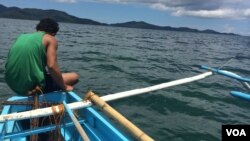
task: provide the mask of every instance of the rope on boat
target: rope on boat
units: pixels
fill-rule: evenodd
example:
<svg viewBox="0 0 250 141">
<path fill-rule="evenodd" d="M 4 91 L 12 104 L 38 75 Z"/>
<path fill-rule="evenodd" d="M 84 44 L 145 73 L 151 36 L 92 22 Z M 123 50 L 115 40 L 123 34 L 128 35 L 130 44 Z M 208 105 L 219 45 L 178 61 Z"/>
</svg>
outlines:
<svg viewBox="0 0 250 141">
<path fill-rule="evenodd" d="M 31 118 L 30 126 L 30 130 L 31 130 L 38 127 L 39 125 L 39 118 L 33 118 L 32 120 Z M 39 104 L 38 95 L 37 93 L 32 93 L 34 101 L 33 109 L 38 109 L 39 108 Z M 30 136 L 30 141 L 38 141 L 38 135 L 36 134 L 34 134 Z"/>
<path fill-rule="evenodd" d="M 52 132 L 51 133 L 52 136 L 51 136 L 53 140 L 61 141 L 62 140 L 60 132 L 60 125 L 62 117 L 64 113 L 64 106 L 61 104 L 57 106 L 50 105 L 53 103 L 46 102 L 42 102 L 42 105 L 46 107 L 51 106 L 52 111 L 53 115 L 53 117 L 52 119 L 50 115 L 49 118 L 48 116 L 49 122 L 45 124 L 53 124 L 53 121 L 56 127 L 54 131 Z M 36 86 L 35 88 L 27 93 L 28 96 L 32 96 L 34 98 L 32 106 L 33 106 L 33 109 L 37 109 L 40 108 L 41 105 L 39 103 L 39 94 L 43 95 L 43 92 L 39 86 Z M 39 120 L 41 120 L 37 117 L 32 119 L 31 118 L 30 126 L 30 130 L 32 130 L 44 124 L 44 120 L 48 117 L 44 117 L 41 123 L 39 125 Z M 30 141 L 38 141 L 39 137 L 38 134 L 32 134 L 30 137 Z M 56 106 L 60 110 L 57 112 Z M 21 102 L 17 104 L 22 104 L 22 102 Z M 26 103 L 27 104 L 29 105 L 31 103 Z M 44 101 L 46 101 L 45 98 Z M 25 102 L 23 102 L 24 104 L 25 104 Z M 15 104 L 14 102 L 13 104 Z"/>
<path fill-rule="evenodd" d="M 38 109 L 39 107 L 39 102 L 38 95 L 41 93 L 43 93 L 40 87 L 38 86 L 36 86 L 33 90 L 29 91 L 28 91 L 27 95 L 30 96 L 34 97 L 33 98 L 33 106 L 32 104 L 33 109 Z M 31 130 L 35 128 L 39 127 L 39 118 L 32 118 L 30 122 L 30 130 Z M 38 141 L 38 134 L 34 134 L 30 136 L 30 141 Z"/>
<path fill-rule="evenodd" d="M 155 141 L 145 133 L 135 125 L 118 112 L 114 109 L 102 99 L 98 96 L 92 92 L 90 91 L 89 91 L 86 96 L 86 99 L 90 100 L 97 105 L 105 112 L 114 119 L 116 120 L 123 126 L 134 136 L 139 140 L 142 141 Z"/>
<path fill-rule="evenodd" d="M 56 138 L 58 141 L 61 141 L 60 126 L 62 118 L 62 117 L 64 114 L 65 109 L 64 108 L 63 104 L 59 104 L 61 105 L 58 105 L 59 109 L 59 113 L 56 112 L 56 107 L 54 106 L 52 106 L 53 115 L 55 124 L 56 125 L 55 132 L 53 135 L 55 141 Z"/>
</svg>

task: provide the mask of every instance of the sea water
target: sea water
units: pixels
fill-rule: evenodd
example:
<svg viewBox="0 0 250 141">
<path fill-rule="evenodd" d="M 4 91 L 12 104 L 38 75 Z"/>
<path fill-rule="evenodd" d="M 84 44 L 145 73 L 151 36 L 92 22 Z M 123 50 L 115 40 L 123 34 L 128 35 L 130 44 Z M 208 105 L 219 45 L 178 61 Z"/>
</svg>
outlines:
<svg viewBox="0 0 250 141">
<path fill-rule="evenodd" d="M 74 90 L 79 96 L 84 97 L 85 93 L 90 89 L 101 96 L 134 89 L 146 87 L 154 85 L 200 74 L 206 71 L 199 68 L 199 65 L 207 65 L 213 67 L 219 67 L 236 73 L 243 76 L 250 77 L 250 37 L 213 34 L 168 31 L 127 28 L 87 25 L 64 23 L 60 23 L 60 30 L 56 36 L 58 43 L 58 62 L 62 72 L 77 72 L 80 76 L 80 80 Z M 230 96 L 229 93 L 232 90 L 246 91 L 238 81 L 218 75 L 214 75 L 199 81 L 173 87 L 137 96 L 118 100 L 108 103 L 120 112 L 150 136 L 158 141 L 198 141 L 202 140 L 213 141 L 221 139 L 221 126 L 225 124 L 250 124 L 250 103 Z M 6 19 L 0 19 L 0 96 L 1 102 L 14 94 L 8 87 L 4 80 L 4 67 L 9 48 L 19 34 L 24 33 L 35 32 L 35 27 L 38 21 Z"/>
</svg>

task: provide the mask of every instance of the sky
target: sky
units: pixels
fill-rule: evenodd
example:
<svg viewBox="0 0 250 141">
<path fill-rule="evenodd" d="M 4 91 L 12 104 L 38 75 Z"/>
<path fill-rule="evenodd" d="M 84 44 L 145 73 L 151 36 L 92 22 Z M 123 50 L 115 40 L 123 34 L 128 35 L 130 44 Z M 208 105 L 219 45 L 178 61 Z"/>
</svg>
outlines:
<svg viewBox="0 0 250 141">
<path fill-rule="evenodd" d="M 103 23 L 118 23 L 132 21 L 144 21 L 151 24 L 163 26 L 182 27 L 187 27 L 201 30 L 210 29 L 226 33 L 233 33 L 250 36 L 250 0 L 0 0 L 0 3 L 8 7 L 13 6 L 25 8 L 54 9 L 67 12 L 68 14 L 83 18 L 91 19 Z"/>
</svg>

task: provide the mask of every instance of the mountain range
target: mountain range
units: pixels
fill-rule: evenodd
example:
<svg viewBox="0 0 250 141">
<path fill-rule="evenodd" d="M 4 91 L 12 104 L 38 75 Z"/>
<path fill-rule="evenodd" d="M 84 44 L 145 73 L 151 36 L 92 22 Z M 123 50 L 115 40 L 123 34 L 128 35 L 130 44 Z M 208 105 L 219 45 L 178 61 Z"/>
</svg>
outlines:
<svg viewBox="0 0 250 141">
<path fill-rule="evenodd" d="M 31 8 L 25 8 L 11 7 L 7 7 L 3 5 L 0 4 L 0 18 L 24 19 L 31 20 L 39 20 L 43 18 L 48 17 L 52 18 L 59 22 L 73 23 L 82 24 L 96 25 L 109 26 L 121 27 L 134 28 L 149 29 L 162 30 L 175 31 L 192 32 L 201 33 L 222 34 L 231 35 L 235 35 L 237 34 L 229 33 L 222 33 L 212 30 L 206 29 L 208 30 L 202 30 L 194 29 L 186 27 L 179 27 L 179 28 L 167 26 L 160 26 L 147 23 L 143 21 L 132 21 L 121 23 L 109 24 L 103 23 L 89 19 L 81 18 L 74 16 L 68 14 L 68 13 L 61 11 L 50 9 L 51 10 L 46 10 Z"/>
</svg>

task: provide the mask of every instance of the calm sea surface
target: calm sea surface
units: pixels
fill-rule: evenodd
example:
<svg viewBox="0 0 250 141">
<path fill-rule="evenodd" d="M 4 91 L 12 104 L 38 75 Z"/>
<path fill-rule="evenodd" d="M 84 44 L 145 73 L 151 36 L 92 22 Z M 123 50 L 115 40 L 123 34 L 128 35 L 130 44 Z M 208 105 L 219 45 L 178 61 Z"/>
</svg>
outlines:
<svg viewBox="0 0 250 141">
<path fill-rule="evenodd" d="M 224 64 L 233 57 L 235 58 L 222 68 L 232 71 L 241 75 L 250 77 L 250 38 L 246 37 L 182 32 L 177 32 L 124 28 L 97 26 L 60 23 L 61 28 L 57 36 L 59 42 L 58 55 L 59 64 L 63 72 L 75 71 L 80 74 L 80 81 L 75 88 L 75 92 L 83 97 L 89 88 L 100 95 L 104 95 L 149 86 L 199 74 L 205 70 L 199 70 L 198 65 L 206 65 L 218 67 Z M 201 141 L 199 140 L 213 141 L 221 139 L 221 124 L 250 124 L 250 103 L 245 101 L 240 100 L 229 95 L 230 90 L 236 90 L 245 91 L 239 82 L 222 76 L 215 75 L 208 78 L 195 82 L 137 96 L 111 102 L 110 104 L 157 141 Z M 4 78 L 4 67 L 9 48 L 17 36 L 21 33 L 33 32 L 38 21 L 0 19 L 0 101 L 5 100 L 14 94 L 5 83 Z"/>
</svg>

